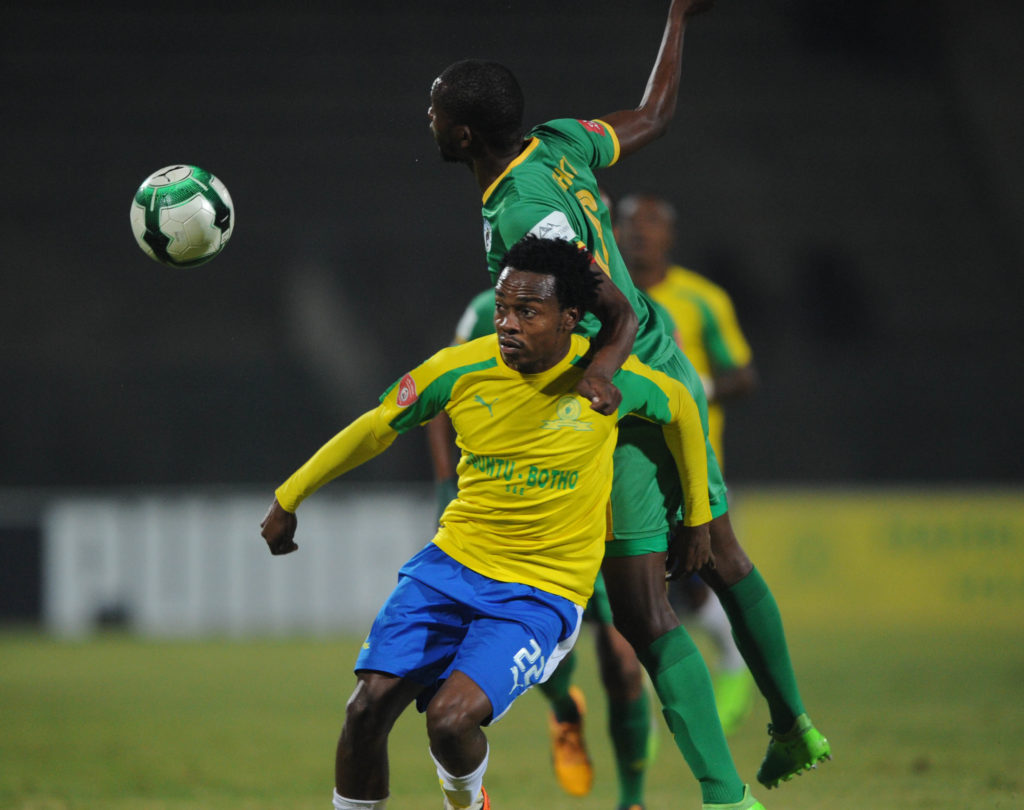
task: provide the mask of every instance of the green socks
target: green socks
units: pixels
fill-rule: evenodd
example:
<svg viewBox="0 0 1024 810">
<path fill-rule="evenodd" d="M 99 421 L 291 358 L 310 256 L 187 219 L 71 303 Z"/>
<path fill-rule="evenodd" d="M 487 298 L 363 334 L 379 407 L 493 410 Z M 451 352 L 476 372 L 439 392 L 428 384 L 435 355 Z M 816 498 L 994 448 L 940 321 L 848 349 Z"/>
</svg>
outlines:
<svg viewBox="0 0 1024 810">
<path fill-rule="evenodd" d="M 711 681 L 707 668 L 696 646 L 683 627 L 678 627 L 654 641 L 639 657 L 649 674 L 662 704 L 663 714 L 676 743 L 701 787 L 704 804 L 727 804 L 740 801 L 744 794 L 744 784 L 737 773 L 718 718 Z"/>
<path fill-rule="evenodd" d="M 719 599 L 729 618 L 734 638 L 759 689 L 767 700 L 773 727 L 779 729 L 789 729 L 797 717 L 805 712 L 796 682 L 778 606 L 767 585 L 755 567 L 746 577 L 719 595 Z"/>
<path fill-rule="evenodd" d="M 651 729 L 650 702 L 645 688 L 637 699 L 624 702 L 608 702 L 609 721 L 609 733 L 613 745 L 619 779 L 619 804 L 624 807 L 643 803 L 644 785 L 649 753 L 649 740 Z"/>
</svg>

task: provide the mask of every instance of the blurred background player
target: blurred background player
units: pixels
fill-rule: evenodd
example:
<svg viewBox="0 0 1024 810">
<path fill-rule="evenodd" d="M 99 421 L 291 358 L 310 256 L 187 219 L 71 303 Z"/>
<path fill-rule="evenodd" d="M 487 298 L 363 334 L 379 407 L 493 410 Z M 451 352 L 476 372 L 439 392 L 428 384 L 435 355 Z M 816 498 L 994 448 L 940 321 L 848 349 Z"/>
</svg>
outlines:
<svg viewBox="0 0 1024 810">
<path fill-rule="evenodd" d="M 750 347 L 740 327 L 732 302 L 726 290 L 704 277 L 671 261 L 676 239 L 677 211 L 667 199 L 651 194 L 629 194 L 620 201 L 614 212 L 616 240 L 635 284 L 666 310 L 681 348 L 701 376 L 708 402 L 709 439 L 724 471 L 723 431 L 725 418 L 722 403 L 748 396 L 758 385 Z M 713 680 L 719 714 L 726 735 L 735 731 L 751 710 L 755 686 L 732 636 L 729 621 L 717 597 L 697 576 L 670 582 L 669 591 L 673 607 L 684 616 L 690 614 L 713 641 L 718 655 Z"/>
</svg>

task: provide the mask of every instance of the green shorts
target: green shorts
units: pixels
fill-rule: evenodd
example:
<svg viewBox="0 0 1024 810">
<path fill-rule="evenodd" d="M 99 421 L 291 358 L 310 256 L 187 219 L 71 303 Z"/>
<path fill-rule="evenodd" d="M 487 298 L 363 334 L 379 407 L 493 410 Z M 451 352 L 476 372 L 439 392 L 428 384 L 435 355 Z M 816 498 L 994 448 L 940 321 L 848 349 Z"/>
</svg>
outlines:
<svg viewBox="0 0 1024 810">
<path fill-rule="evenodd" d="M 606 544 L 605 555 L 612 557 L 634 556 L 667 550 L 670 529 L 682 519 L 682 494 L 675 460 L 664 441 L 661 426 L 636 417 L 627 417 L 620 422 L 618 442 L 614 454 L 613 484 L 611 497 L 612 539 Z M 686 384 L 698 405 L 704 430 L 708 464 L 709 497 L 712 516 L 717 517 L 728 511 L 725 482 L 708 437 L 707 404 L 701 381 L 690 363 L 680 351 L 655 368 Z"/>
</svg>

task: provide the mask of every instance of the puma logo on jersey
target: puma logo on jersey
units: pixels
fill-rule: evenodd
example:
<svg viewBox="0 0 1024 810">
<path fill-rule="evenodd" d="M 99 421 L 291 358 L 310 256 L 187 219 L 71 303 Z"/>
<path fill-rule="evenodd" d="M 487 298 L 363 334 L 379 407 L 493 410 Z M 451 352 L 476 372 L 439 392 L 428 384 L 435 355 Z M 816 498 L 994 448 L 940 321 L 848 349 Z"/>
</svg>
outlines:
<svg viewBox="0 0 1024 810">
<path fill-rule="evenodd" d="M 474 400 L 480 404 L 487 408 L 490 416 L 493 417 L 493 413 L 492 406 L 499 400 L 496 398 L 490 403 L 486 402 L 480 395 L 475 395 Z"/>
</svg>

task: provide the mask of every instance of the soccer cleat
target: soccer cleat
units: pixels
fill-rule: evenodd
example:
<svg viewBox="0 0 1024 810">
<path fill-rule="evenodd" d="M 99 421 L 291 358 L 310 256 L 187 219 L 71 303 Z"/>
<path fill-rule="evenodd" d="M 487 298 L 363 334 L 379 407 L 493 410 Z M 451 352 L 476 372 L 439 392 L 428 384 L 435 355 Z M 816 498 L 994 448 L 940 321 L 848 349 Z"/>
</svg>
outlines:
<svg viewBox="0 0 1024 810">
<path fill-rule="evenodd" d="M 553 713 L 549 714 L 549 726 L 552 742 L 552 759 L 556 778 L 563 790 L 570 795 L 579 797 L 586 796 L 592 788 L 594 772 L 583 738 L 583 723 L 586 710 L 586 704 L 582 691 L 574 686 L 569 688 L 569 694 L 577 708 L 579 720 L 575 722 L 568 721 L 558 722 Z"/>
<path fill-rule="evenodd" d="M 735 671 L 721 672 L 714 677 L 713 682 L 716 706 L 724 733 L 728 736 L 736 731 L 751 712 L 754 702 L 754 692 L 755 688 L 752 676 L 745 667 Z"/>
<path fill-rule="evenodd" d="M 748 785 L 745 785 L 743 797 L 739 802 L 726 804 L 702 804 L 703 810 L 765 810 L 764 806 L 752 796 Z"/>
<path fill-rule="evenodd" d="M 831 749 L 827 740 L 812 724 L 805 713 L 796 718 L 792 728 L 784 734 L 778 734 L 770 723 L 768 729 L 771 738 L 766 754 L 757 774 L 758 781 L 770 789 L 806 770 L 815 768 L 818 763 L 831 759 Z"/>
</svg>

